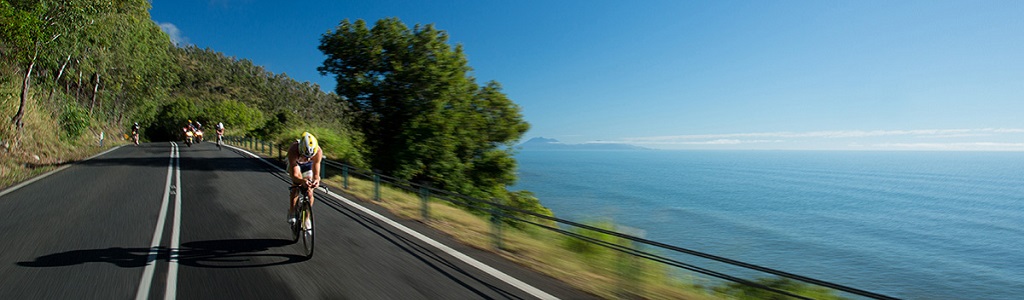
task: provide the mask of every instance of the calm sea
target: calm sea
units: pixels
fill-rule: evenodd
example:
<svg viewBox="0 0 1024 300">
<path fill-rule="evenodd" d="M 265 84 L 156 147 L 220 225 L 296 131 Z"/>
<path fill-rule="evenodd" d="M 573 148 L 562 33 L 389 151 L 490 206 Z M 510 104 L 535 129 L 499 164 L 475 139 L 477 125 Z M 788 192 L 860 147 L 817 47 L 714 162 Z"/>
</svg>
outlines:
<svg viewBox="0 0 1024 300">
<path fill-rule="evenodd" d="M 560 218 L 579 221 L 606 220 L 642 230 L 647 239 L 900 298 L 915 299 L 1021 299 L 1024 295 L 1024 153 L 972 152 L 720 151 L 523 151 L 517 154 L 520 181 L 514 189 L 530 190 Z"/>
</svg>

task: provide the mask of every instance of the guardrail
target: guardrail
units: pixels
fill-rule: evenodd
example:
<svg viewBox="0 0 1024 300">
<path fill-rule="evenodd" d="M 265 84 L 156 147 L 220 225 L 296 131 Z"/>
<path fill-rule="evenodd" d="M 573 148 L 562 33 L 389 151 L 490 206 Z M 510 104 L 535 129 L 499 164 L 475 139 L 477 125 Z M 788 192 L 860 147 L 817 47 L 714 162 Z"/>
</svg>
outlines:
<svg viewBox="0 0 1024 300">
<path fill-rule="evenodd" d="M 495 200 L 486 200 L 474 198 L 381 174 L 372 170 L 364 170 L 342 163 L 324 159 L 323 163 L 341 173 L 343 180 L 343 188 L 349 190 L 349 178 L 353 176 L 361 177 L 372 181 L 374 185 L 373 201 L 381 201 L 381 185 L 386 185 L 419 195 L 422 202 L 420 216 L 426 220 L 430 218 L 428 201 L 431 197 L 489 213 L 490 218 L 492 243 L 496 249 L 503 249 L 502 223 L 508 220 L 512 220 L 575 238 L 623 253 L 685 270 L 799 299 L 814 299 L 736 276 L 713 270 L 650 251 L 642 250 L 642 245 L 680 255 L 699 258 L 744 269 L 798 281 L 872 299 L 899 299 L 894 297 L 752 264 L 638 237 L 633 235 L 548 216 L 506 205 Z M 270 154 L 282 161 L 287 151 L 284 146 L 266 142 L 253 138 L 225 137 L 225 141 L 230 141 L 244 147 Z M 573 228 L 607 235 L 630 241 L 630 245 L 623 245 L 606 241 L 573 231 Z M 536 220 L 546 220 L 562 226 L 552 226 Z M 521 218 L 517 216 L 528 216 L 536 219 Z"/>
</svg>

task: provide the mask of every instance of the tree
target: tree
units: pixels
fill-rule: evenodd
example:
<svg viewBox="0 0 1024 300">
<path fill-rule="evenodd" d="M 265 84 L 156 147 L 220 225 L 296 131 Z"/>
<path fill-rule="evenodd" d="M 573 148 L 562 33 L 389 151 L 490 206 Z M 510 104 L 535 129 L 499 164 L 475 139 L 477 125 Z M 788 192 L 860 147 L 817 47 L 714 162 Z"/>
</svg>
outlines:
<svg viewBox="0 0 1024 300">
<path fill-rule="evenodd" d="M 7 1 L 0 1 L 0 33 L 13 54 L 24 67 L 25 73 L 23 77 L 19 108 L 11 120 L 19 132 L 23 126 L 22 118 L 24 114 L 31 82 L 32 74 L 38 59 L 42 56 L 51 54 L 49 47 L 61 38 L 65 38 L 91 24 L 94 17 L 108 7 L 104 1 L 64 0 L 37 0 Z"/>
<path fill-rule="evenodd" d="M 204 112 L 201 118 L 210 126 L 219 122 L 231 127 L 232 132 L 241 135 L 253 130 L 264 125 L 264 117 L 260 110 L 248 106 L 238 101 L 232 100 L 225 100 L 212 103 L 204 109 Z"/>
<path fill-rule="evenodd" d="M 438 186 L 473 196 L 509 198 L 506 187 L 515 181 L 515 161 L 512 157 L 512 146 L 529 127 L 520 114 L 520 108 L 502 93 L 500 84 L 492 82 L 481 88 L 469 74 L 471 69 L 460 45 L 449 46 L 447 34 L 431 25 L 408 27 L 396 18 L 378 20 L 372 29 L 362 20 L 351 21 L 343 20 L 337 28 L 323 35 L 319 48 L 327 57 L 319 70 L 323 74 L 335 74 L 337 83 L 336 93 L 352 110 L 355 125 L 363 132 L 369 153 L 375 154 L 370 160 L 372 167 L 406 180 L 429 181 Z"/>
</svg>

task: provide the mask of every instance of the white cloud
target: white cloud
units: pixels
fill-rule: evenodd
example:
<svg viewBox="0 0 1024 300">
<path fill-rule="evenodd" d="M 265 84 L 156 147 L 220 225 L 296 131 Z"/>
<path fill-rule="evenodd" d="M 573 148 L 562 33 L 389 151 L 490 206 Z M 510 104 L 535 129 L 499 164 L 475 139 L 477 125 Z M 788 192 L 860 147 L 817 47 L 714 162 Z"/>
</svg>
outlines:
<svg viewBox="0 0 1024 300">
<path fill-rule="evenodd" d="M 988 142 L 977 142 L 975 143 L 890 143 L 874 144 L 869 148 L 889 150 L 934 150 L 957 151 L 1024 151 L 1024 143 L 1010 143 Z"/>
<path fill-rule="evenodd" d="M 745 138 L 853 138 L 899 136 L 942 137 L 955 137 L 1013 133 L 1024 133 L 1024 129 L 985 128 L 983 129 L 940 129 L 918 130 L 879 130 L 867 131 L 861 130 L 794 132 L 763 132 L 747 133 L 713 134 L 682 135 L 626 138 L 631 142 L 642 143 L 663 141 L 686 140 L 726 139 Z"/>
<path fill-rule="evenodd" d="M 166 22 L 168 23 L 158 23 L 159 26 L 164 32 L 168 34 L 172 43 L 179 46 L 189 45 L 190 43 L 187 37 L 182 36 L 181 31 L 177 27 L 177 26 L 172 23 Z"/>
<path fill-rule="evenodd" d="M 1016 128 L 980 128 L 978 129 L 926 129 L 904 130 L 849 130 L 793 132 L 759 132 L 716 134 L 699 134 L 624 138 L 618 142 L 658 148 L 685 149 L 699 148 L 746 149 L 854 150 L 932 150 L 955 151 L 1024 151 L 1024 129 Z"/>
</svg>

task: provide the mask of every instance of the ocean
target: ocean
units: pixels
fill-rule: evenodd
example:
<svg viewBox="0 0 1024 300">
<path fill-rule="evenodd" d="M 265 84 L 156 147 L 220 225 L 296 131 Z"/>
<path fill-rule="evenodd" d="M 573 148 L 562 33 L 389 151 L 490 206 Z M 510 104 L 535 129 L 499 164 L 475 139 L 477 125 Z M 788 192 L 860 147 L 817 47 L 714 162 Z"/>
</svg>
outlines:
<svg viewBox="0 0 1024 300">
<path fill-rule="evenodd" d="M 650 151 L 521 151 L 517 153 L 519 182 L 512 188 L 532 191 L 557 217 L 575 221 L 609 221 L 640 230 L 647 239 L 904 299 L 1019 299 L 1024 296 L 1024 153 L 1006 152 L 742 151 Z"/>
</svg>

